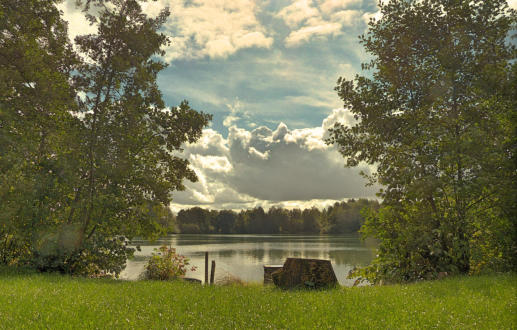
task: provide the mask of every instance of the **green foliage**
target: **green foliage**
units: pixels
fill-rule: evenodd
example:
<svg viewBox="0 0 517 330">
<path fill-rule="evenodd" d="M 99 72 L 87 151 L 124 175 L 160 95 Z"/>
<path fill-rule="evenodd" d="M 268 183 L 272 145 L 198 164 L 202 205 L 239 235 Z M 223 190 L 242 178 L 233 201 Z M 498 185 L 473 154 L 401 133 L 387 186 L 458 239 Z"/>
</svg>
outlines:
<svg viewBox="0 0 517 330">
<path fill-rule="evenodd" d="M 181 233 L 205 233 L 212 232 L 211 224 L 212 220 L 212 213 L 208 210 L 199 207 L 195 207 L 187 210 L 180 210 L 177 216 L 178 228 Z"/>
<path fill-rule="evenodd" d="M 74 137 L 70 128 L 77 127 L 78 121 L 70 112 L 78 108 L 74 100 L 75 88 L 69 84 L 70 72 L 76 68 L 78 61 L 68 42 L 66 25 L 55 6 L 58 1 L 20 0 L 22 1 L 6 0 L 0 3 L 0 239 L 4 244 L 0 246 L 0 254 L 4 263 L 17 263 L 29 257 L 39 231 L 45 227 L 53 227 L 60 217 L 64 217 L 66 210 L 62 198 L 71 192 L 69 175 L 73 170 Z"/>
<path fill-rule="evenodd" d="M 370 210 L 378 209 L 379 204 L 375 201 L 371 201 L 364 199 L 355 200 L 353 199 L 349 201 L 341 203 L 336 203 L 332 206 L 324 210 L 322 217 L 324 220 L 324 225 L 322 229 L 323 233 L 335 234 L 355 232 L 359 231 L 364 222 L 364 218 L 361 213 L 363 209 Z"/>
<path fill-rule="evenodd" d="M 379 283 L 382 279 L 383 283 L 393 283 L 437 278 L 439 273 L 455 274 L 459 272 L 458 266 L 462 261 L 457 258 L 463 254 L 457 252 L 470 247 L 456 235 L 455 231 L 448 227 L 448 223 L 444 223 L 438 228 L 434 227 L 433 220 L 417 205 L 403 205 L 400 210 L 391 206 L 384 206 L 378 212 L 371 210 L 366 216 L 366 221 L 361 231 L 366 236 L 374 237 L 379 241 L 378 254 L 371 265 L 363 269 L 358 269 L 350 274 L 349 278 L 358 277 L 367 280 L 371 283 Z"/>
<path fill-rule="evenodd" d="M 159 204 L 152 206 L 154 207 L 150 210 L 151 216 L 155 218 L 156 223 L 163 229 L 163 234 L 175 233 L 176 229 L 176 218 L 170 208 L 161 204 Z"/>
<path fill-rule="evenodd" d="M 357 232 L 364 221 L 360 211 L 364 208 L 369 209 L 378 209 L 379 202 L 365 199 L 356 200 L 352 199 L 345 202 L 337 203 L 321 211 L 315 208 L 301 210 L 297 209 L 289 210 L 277 207 L 272 207 L 266 212 L 260 207 L 249 210 L 243 210 L 238 213 L 230 210 L 208 210 L 197 207 L 178 211 L 177 224 L 180 232 L 189 234 L 206 233 L 237 233 L 260 234 L 276 234 L 280 233 L 289 234 L 304 233 L 323 234 L 337 234 Z"/>
<path fill-rule="evenodd" d="M 214 219 L 214 231 L 218 233 L 228 234 L 233 232 L 235 225 L 237 217 L 236 213 L 230 210 L 224 210 L 218 212 Z"/>
<path fill-rule="evenodd" d="M 0 244 L 0 264 L 7 265 L 16 265 L 21 264 L 21 260 L 25 260 L 30 253 L 30 247 L 23 240 L 19 240 L 16 236 L 11 234 L 4 233 L 0 236 L 2 240 Z"/>
<path fill-rule="evenodd" d="M 106 238 L 97 234 L 78 247 L 74 248 L 60 246 L 60 241 L 55 237 L 48 238 L 44 243 L 45 246 L 41 248 L 32 255 L 30 259 L 29 264 L 40 271 L 45 272 L 55 272 L 96 277 L 103 276 L 118 277 L 121 271 L 125 268 L 127 259 L 133 256 L 134 249 L 129 247 L 127 240 L 123 237 Z"/>
<path fill-rule="evenodd" d="M 353 80 L 339 79 L 336 91 L 359 123 L 349 127 L 338 124 L 330 130 L 329 144 L 337 144 L 349 167 L 364 162 L 375 165 L 378 170 L 369 179 L 384 186 L 379 195 L 383 200 L 383 207 L 378 214 L 370 216 L 363 228 L 365 233 L 380 240 L 379 256 L 367 272 L 377 280 L 403 281 L 436 276 L 439 272 L 466 273 L 479 271 L 485 266 L 497 270 L 515 268 L 515 215 L 515 184 L 517 180 L 515 168 L 515 121 L 515 70 L 516 48 L 508 42 L 508 36 L 516 22 L 516 12 L 509 9 L 506 1 L 457 1 L 441 0 L 413 1 L 397 0 L 381 5 L 382 18 L 370 22 L 368 32 L 360 41 L 372 56 L 372 61 L 362 66 L 372 77 L 358 76 Z"/>
<path fill-rule="evenodd" d="M 482 220 L 475 223 L 472 236 L 470 240 L 470 245 L 472 250 L 471 261 L 471 273 L 496 272 L 502 272 L 507 270 L 509 265 L 516 265 L 515 260 L 517 253 L 517 248 L 515 230 L 516 225 L 514 220 L 501 216 L 495 212 L 491 213 L 487 212 Z"/>
<path fill-rule="evenodd" d="M 0 7 L 0 260 L 6 264 L 30 262 L 42 269 L 94 275 L 100 272 L 118 274 L 125 264 L 125 256 L 132 254 L 119 240 L 120 236 L 130 239 L 136 236 L 154 238 L 174 229 L 174 218 L 167 207 L 171 201 L 173 191 L 184 189 L 183 180 L 197 180 L 187 161 L 179 157 L 184 143 L 196 141 L 212 116 L 195 111 L 185 100 L 177 107 L 166 107 L 157 85 L 157 75 L 167 65 L 158 58 L 164 54 L 162 47 L 168 44 L 168 37 L 159 32 L 170 13 L 165 9 L 153 19 L 143 14 L 140 2 L 135 0 L 99 0 L 77 1 L 88 20 L 97 28 L 96 33 L 78 36 L 73 43 L 68 39 L 67 28 L 56 6 L 59 1 L 27 0 L 2 0 Z"/>
<path fill-rule="evenodd" d="M 154 249 L 157 253 L 153 253 L 145 267 L 145 271 L 143 274 L 144 279 L 157 280 L 174 280 L 183 277 L 187 272 L 189 263 L 189 259 L 184 256 L 177 254 L 175 248 L 164 246 L 163 245 L 158 249 Z M 189 269 L 194 272 L 197 268 L 194 266 Z"/>
</svg>

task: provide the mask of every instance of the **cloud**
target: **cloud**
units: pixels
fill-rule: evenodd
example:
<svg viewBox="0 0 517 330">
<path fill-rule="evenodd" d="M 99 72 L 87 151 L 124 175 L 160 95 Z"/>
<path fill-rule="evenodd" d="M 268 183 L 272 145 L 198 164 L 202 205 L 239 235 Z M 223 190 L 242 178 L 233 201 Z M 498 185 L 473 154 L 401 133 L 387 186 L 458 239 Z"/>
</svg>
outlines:
<svg viewBox="0 0 517 330">
<path fill-rule="evenodd" d="M 165 25 L 167 34 L 172 36 L 172 43 L 167 50 L 166 61 L 172 61 L 178 59 L 197 59 L 206 57 L 213 58 L 226 58 L 241 49 L 256 47 L 261 48 L 270 48 L 273 43 L 273 39 L 259 21 L 256 14 L 259 9 L 255 1 L 249 0 L 160 0 L 156 2 L 144 3 L 143 11 L 152 16 L 158 14 L 160 9 L 169 6 L 172 15 Z"/>
<path fill-rule="evenodd" d="M 230 111 L 230 113 L 223 121 L 223 126 L 228 127 L 232 126 L 236 122 L 249 117 L 248 113 L 241 110 L 242 106 L 242 104 L 239 98 L 235 98 L 234 102 L 228 103 L 226 105 Z"/>
<path fill-rule="evenodd" d="M 212 208 L 244 208 L 258 206 L 302 206 L 311 201 L 323 207 L 334 201 L 346 198 L 371 197 L 375 196 L 375 188 L 365 187 L 365 181 L 359 174 L 360 169 L 368 173 L 372 170 L 367 166 L 350 169 L 343 168 L 344 161 L 335 148 L 324 143 L 328 128 L 339 122 L 348 125 L 353 124 L 355 120 L 348 110 L 335 109 L 323 120 L 321 126 L 290 130 L 286 124 L 280 122 L 274 130 L 264 126 L 249 130 L 233 125 L 229 127 L 228 135 L 225 139 L 220 133 L 207 129 L 201 140 L 185 147 L 185 153 L 200 179 L 197 183 L 186 183 L 187 188 L 185 192 L 174 193 L 174 209 L 202 205 Z"/>
<path fill-rule="evenodd" d="M 211 155 L 205 156 L 197 154 L 191 154 L 190 161 L 193 166 L 212 172 L 217 173 L 226 173 L 230 172 L 233 168 L 227 157 L 223 156 L 217 156 Z"/>
<path fill-rule="evenodd" d="M 63 12 L 63 17 L 68 23 L 68 33 L 70 40 L 74 40 L 76 36 L 81 35 L 89 34 L 93 34 L 97 32 L 97 25 L 90 25 L 90 23 L 85 17 L 84 13 L 79 10 L 75 5 L 75 1 L 65 1 L 65 2 L 58 4 L 57 8 Z"/>
<path fill-rule="evenodd" d="M 239 117 L 230 115 L 231 116 L 227 116 L 223 121 L 223 126 L 228 127 L 232 125 L 232 124 L 240 119 Z"/>
<path fill-rule="evenodd" d="M 229 151 L 227 141 L 221 134 L 212 129 L 208 128 L 203 130 L 203 134 L 199 140 L 194 144 L 189 144 L 184 152 L 188 157 L 190 154 L 209 155 L 226 155 Z"/>
<path fill-rule="evenodd" d="M 319 16 L 319 12 L 314 6 L 313 8 L 312 0 L 299 0 L 294 2 L 290 5 L 283 8 L 277 15 L 279 17 L 283 19 L 288 26 L 293 28 L 296 27 L 309 18 Z"/>
<path fill-rule="evenodd" d="M 337 35 L 341 33 L 341 24 L 337 23 L 329 23 L 321 21 L 316 24 L 305 26 L 295 31 L 291 32 L 285 41 L 286 47 L 296 46 L 304 42 L 306 42 L 314 38 L 331 35 Z"/>
<path fill-rule="evenodd" d="M 260 23 L 256 14 L 260 9 L 254 0 L 159 0 L 141 3 L 143 11 L 151 17 L 158 15 L 162 9 L 169 7 L 171 14 L 170 18 L 164 25 L 164 32 L 171 37 L 172 44 L 165 49 L 167 53 L 165 60 L 169 62 L 179 59 L 225 58 L 235 53 L 241 49 L 257 47 L 258 48 L 270 48 L 274 40 Z M 57 7 L 64 12 L 64 17 L 69 23 L 69 34 L 72 39 L 78 35 L 96 32 L 96 27 L 89 25 L 82 12 L 75 7 L 75 1 L 67 0 Z"/>
<path fill-rule="evenodd" d="M 243 209 L 251 209 L 259 206 L 267 210 L 272 207 L 280 207 L 288 209 L 298 208 L 301 209 L 305 209 L 315 207 L 321 209 L 325 208 L 343 200 L 325 199 L 299 200 L 281 201 L 280 202 L 251 199 L 253 200 L 237 202 L 229 201 L 224 203 L 208 205 L 192 204 L 181 204 L 175 203 L 170 205 L 171 210 L 176 213 L 183 209 L 186 209 L 194 207 L 200 207 L 212 209 L 222 210 L 222 209 L 239 211 Z"/>
<path fill-rule="evenodd" d="M 324 1 L 319 1 L 321 10 L 324 14 L 329 15 L 337 11 L 340 11 L 344 9 L 354 5 L 358 5 L 362 3 L 362 0 L 322 0 Z"/>
<path fill-rule="evenodd" d="M 346 126 L 350 126 L 354 125 L 357 121 L 354 116 L 351 112 L 342 108 L 334 109 L 331 114 L 328 115 L 322 122 L 322 128 L 326 133 L 329 128 L 333 127 L 335 123 L 339 123 Z"/>
<path fill-rule="evenodd" d="M 364 25 L 363 13 L 358 10 L 349 8 L 362 4 L 360 0 L 321 0 L 317 1 L 305 0 L 298 0 L 278 11 L 276 17 L 281 18 L 284 22 L 291 30 L 289 34 L 285 39 L 285 43 L 286 47 L 294 47 L 310 41 L 316 39 L 328 38 L 330 36 L 336 36 L 342 34 L 345 27 L 351 27 L 359 24 Z"/>
</svg>

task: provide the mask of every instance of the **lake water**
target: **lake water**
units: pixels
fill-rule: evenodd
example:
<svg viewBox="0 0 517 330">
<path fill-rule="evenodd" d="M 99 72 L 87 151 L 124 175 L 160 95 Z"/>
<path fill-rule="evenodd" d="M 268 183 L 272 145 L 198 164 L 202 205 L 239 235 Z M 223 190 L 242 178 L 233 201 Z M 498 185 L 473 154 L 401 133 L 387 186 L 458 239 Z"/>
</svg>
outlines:
<svg viewBox="0 0 517 330">
<path fill-rule="evenodd" d="M 354 266 L 363 266 L 368 264 L 374 256 L 375 243 L 361 241 L 357 234 L 341 235 L 337 236 L 331 235 L 215 235 L 211 234 L 201 235 L 178 234 L 165 237 L 153 242 L 142 240 L 135 240 L 134 244 L 141 245 L 141 251 L 136 251 L 133 259 L 129 260 L 126 268 L 120 276 L 124 279 L 136 279 L 143 270 L 145 264 L 155 248 L 165 244 L 176 248 L 177 253 L 184 255 L 190 259 L 190 264 L 198 267 L 196 271 L 187 273 L 187 276 L 204 280 L 204 252 L 209 251 L 209 260 L 216 260 L 216 280 L 230 276 L 236 277 L 246 282 L 263 282 L 263 264 L 283 264 L 287 257 L 296 257 L 322 259 L 330 259 L 339 282 L 343 285 L 350 285 L 354 282 L 345 278 L 348 273 Z"/>
</svg>

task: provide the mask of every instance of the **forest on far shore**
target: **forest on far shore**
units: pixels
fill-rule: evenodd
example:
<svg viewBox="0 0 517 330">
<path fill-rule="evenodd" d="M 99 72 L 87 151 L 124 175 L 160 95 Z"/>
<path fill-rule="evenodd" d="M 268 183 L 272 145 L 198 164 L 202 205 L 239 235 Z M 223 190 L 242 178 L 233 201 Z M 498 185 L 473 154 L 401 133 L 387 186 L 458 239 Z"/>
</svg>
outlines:
<svg viewBox="0 0 517 330">
<path fill-rule="evenodd" d="M 332 234 L 353 233 L 358 231 L 364 222 L 363 209 L 379 209 L 379 202 L 375 200 L 361 199 L 351 199 L 347 201 L 338 202 L 322 210 L 315 207 L 304 209 L 287 209 L 279 207 L 273 207 L 266 211 L 261 207 L 236 212 L 231 210 L 211 210 L 195 207 L 179 211 L 175 220 L 175 226 L 170 226 L 181 233 L 193 234 L 198 233 L 245 234 L 296 234 L 300 233 L 315 234 Z"/>
</svg>

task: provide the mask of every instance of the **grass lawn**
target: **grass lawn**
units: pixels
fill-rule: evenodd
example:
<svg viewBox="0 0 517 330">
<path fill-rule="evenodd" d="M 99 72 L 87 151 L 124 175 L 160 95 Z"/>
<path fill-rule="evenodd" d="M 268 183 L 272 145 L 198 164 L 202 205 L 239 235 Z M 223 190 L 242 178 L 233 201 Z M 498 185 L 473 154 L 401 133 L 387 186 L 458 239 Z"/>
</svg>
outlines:
<svg viewBox="0 0 517 330">
<path fill-rule="evenodd" d="M 119 328 L 123 329 L 138 328 L 250 329 L 267 328 L 349 328 L 398 329 L 409 328 L 506 329 L 517 328 L 517 275 L 497 275 L 473 277 L 463 277 L 405 285 L 373 287 L 339 288 L 328 291 L 285 291 L 259 285 L 217 287 L 204 287 L 190 283 L 145 281 L 135 282 L 100 279 L 88 279 L 49 274 L 22 273 L 0 268 L 0 328 L 10 329 L 19 328 Z"/>
</svg>

